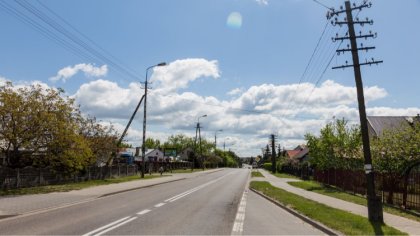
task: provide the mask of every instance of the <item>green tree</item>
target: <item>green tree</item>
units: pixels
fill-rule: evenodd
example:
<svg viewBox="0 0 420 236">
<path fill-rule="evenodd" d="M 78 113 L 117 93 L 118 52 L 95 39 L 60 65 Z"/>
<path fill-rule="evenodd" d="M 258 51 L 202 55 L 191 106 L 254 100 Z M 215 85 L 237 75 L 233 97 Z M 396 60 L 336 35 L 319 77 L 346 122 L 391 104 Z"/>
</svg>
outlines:
<svg viewBox="0 0 420 236">
<path fill-rule="evenodd" d="M 361 137 L 360 128 L 357 126 L 349 126 L 347 120 L 341 119 L 343 120 L 335 120 L 335 122 L 328 123 L 325 127 L 321 129 L 319 137 L 309 133 L 305 135 L 311 158 L 310 163 L 314 165 L 319 169 L 339 168 L 348 169 L 357 169 L 362 167 L 361 154 Z"/>
<path fill-rule="evenodd" d="M 160 140 L 151 138 L 150 137 L 146 139 L 145 143 L 145 147 L 148 149 L 155 149 L 160 148 L 161 144 L 160 145 Z"/>
<path fill-rule="evenodd" d="M 0 149 L 6 157 L 7 165 L 11 167 L 21 167 L 29 165 L 41 167 L 51 167 L 61 171 L 72 172 L 80 170 L 91 164 L 95 161 L 95 156 L 90 146 L 87 137 L 80 132 L 81 129 L 79 121 L 80 113 L 74 104 L 74 100 L 63 96 L 64 91 L 60 89 L 46 89 L 39 85 L 35 85 L 18 88 L 13 87 L 12 83 L 8 83 L 0 87 Z"/>
<path fill-rule="evenodd" d="M 178 153 L 185 149 L 185 148 L 189 147 L 193 148 L 194 146 L 194 142 L 193 138 L 187 136 L 183 134 L 178 134 L 176 135 L 171 135 L 168 139 L 163 145 L 164 148 L 174 148 L 176 149 Z"/>
<path fill-rule="evenodd" d="M 95 158 L 96 162 L 99 164 L 104 164 L 109 162 L 116 152 L 118 148 L 117 145 L 119 135 L 112 125 L 106 126 L 98 123 L 95 117 L 91 117 L 89 116 L 85 117 L 79 112 L 76 117 L 77 117 L 78 127 L 78 133 L 84 137 Z"/>
<path fill-rule="evenodd" d="M 375 170 L 385 175 L 385 186 L 389 191 L 387 202 L 391 204 L 393 203 L 393 194 L 396 186 L 403 176 L 405 169 L 414 162 L 420 161 L 420 122 L 415 122 L 411 125 L 402 124 L 397 128 L 384 130 L 380 136 L 371 140 L 373 163 Z"/>
</svg>

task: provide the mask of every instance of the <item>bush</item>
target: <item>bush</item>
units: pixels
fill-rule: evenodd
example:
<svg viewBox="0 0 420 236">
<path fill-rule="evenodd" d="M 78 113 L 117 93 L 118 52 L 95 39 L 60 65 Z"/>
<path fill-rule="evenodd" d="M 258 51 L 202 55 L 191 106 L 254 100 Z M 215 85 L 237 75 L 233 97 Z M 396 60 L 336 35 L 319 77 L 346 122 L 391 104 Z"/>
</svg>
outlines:
<svg viewBox="0 0 420 236">
<path fill-rule="evenodd" d="M 271 170 L 272 166 L 272 163 L 264 163 L 262 167 L 264 167 L 262 168 L 268 171 L 271 171 L 272 169 Z"/>
</svg>

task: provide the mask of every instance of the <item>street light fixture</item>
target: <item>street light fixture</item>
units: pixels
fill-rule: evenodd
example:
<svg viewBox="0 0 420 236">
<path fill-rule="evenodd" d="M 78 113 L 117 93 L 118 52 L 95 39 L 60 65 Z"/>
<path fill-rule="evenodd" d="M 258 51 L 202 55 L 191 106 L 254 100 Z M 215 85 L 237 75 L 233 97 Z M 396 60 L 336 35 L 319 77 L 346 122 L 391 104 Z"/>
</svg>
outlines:
<svg viewBox="0 0 420 236">
<path fill-rule="evenodd" d="M 146 131 L 146 112 L 147 98 L 148 80 L 148 71 L 153 68 L 156 67 L 165 66 L 167 65 L 166 62 L 161 62 L 161 63 L 151 66 L 146 69 L 145 90 L 144 95 L 144 112 L 143 123 L 143 127 L 142 154 L 142 167 L 141 178 L 144 178 L 145 168 L 145 149 Z"/>
</svg>

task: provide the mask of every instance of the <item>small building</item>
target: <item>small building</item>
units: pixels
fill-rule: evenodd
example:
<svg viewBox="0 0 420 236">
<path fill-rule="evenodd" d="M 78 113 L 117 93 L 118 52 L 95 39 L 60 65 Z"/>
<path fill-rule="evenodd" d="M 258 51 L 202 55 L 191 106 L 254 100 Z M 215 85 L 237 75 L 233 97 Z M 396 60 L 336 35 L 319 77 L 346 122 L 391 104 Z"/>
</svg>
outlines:
<svg viewBox="0 0 420 236">
<path fill-rule="evenodd" d="M 404 127 L 408 127 L 412 126 L 415 122 L 420 122 L 420 115 L 418 115 L 414 117 L 406 116 L 367 116 L 369 137 L 372 138 L 376 138 L 381 136 L 384 131 L 384 130 L 404 128 Z"/>
<path fill-rule="evenodd" d="M 295 164 L 302 163 L 308 160 L 309 156 L 309 148 L 305 145 L 298 145 L 295 149 L 291 150 L 286 150 L 286 157 L 290 163 Z"/>
<path fill-rule="evenodd" d="M 182 161 L 187 161 L 191 158 L 190 157 L 194 155 L 194 151 L 193 148 L 189 147 L 186 148 L 180 152 L 178 156 L 179 156 L 179 160 Z"/>
<path fill-rule="evenodd" d="M 162 151 L 158 149 L 147 149 L 145 152 L 145 160 L 148 161 L 164 161 L 164 155 L 163 151 Z"/>
</svg>

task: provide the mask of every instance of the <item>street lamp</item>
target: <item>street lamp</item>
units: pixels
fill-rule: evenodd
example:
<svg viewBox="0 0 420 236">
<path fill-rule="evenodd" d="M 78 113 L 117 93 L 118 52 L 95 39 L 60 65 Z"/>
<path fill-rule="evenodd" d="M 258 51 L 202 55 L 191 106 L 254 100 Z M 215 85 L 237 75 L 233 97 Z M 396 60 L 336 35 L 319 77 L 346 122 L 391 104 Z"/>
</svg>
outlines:
<svg viewBox="0 0 420 236">
<path fill-rule="evenodd" d="M 223 131 L 221 128 L 220 130 L 216 130 L 215 133 L 214 137 L 215 137 L 214 141 L 215 151 L 217 147 L 217 132 L 223 132 Z"/>
<path fill-rule="evenodd" d="M 146 69 L 145 90 L 144 95 L 144 112 L 143 123 L 143 127 L 142 154 L 142 169 L 141 178 L 144 178 L 145 166 L 145 148 L 146 130 L 146 112 L 147 98 L 148 80 L 148 73 L 149 69 L 160 66 L 165 66 L 167 65 L 166 62 L 161 62 L 161 63 L 151 66 Z"/>
</svg>

